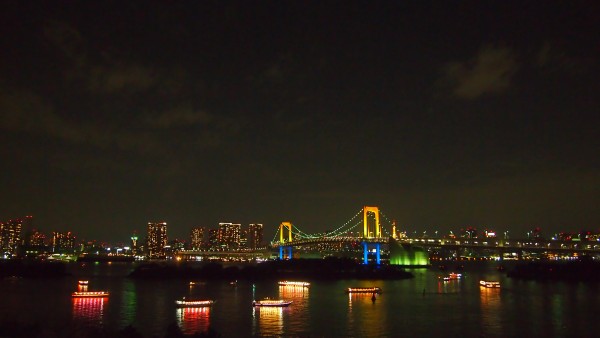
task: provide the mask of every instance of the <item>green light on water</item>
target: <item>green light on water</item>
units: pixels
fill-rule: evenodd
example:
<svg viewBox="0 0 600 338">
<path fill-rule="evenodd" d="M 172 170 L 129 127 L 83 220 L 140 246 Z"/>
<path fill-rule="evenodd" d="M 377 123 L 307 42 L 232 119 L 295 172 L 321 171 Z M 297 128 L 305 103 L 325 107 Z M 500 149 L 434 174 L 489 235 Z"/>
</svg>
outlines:
<svg viewBox="0 0 600 338">
<path fill-rule="evenodd" d="M 406 244 L 401 244 L 391 238 L 390 243 L 390 265 L 411 266 L 425 266 L 429 265 L 429 258 L 427 252 L 422 248 Z"/>
</svg>

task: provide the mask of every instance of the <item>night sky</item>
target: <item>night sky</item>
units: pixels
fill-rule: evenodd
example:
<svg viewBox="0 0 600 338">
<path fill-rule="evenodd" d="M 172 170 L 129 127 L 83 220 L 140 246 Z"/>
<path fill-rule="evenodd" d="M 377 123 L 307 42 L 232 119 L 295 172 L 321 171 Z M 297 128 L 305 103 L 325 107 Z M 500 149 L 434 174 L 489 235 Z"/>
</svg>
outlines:
<svg viewBox="0 0 600 338">
<path fill-rule="evenodd" d="M 365 205 L 379 206 L 388 218 L 396 218 L 401 230 L 443 232 L 471 226 L 511 232 L 513 237 L 539 226 L 546 235 L 559 231 L 600 230 L 600 7 L 592 1 L 480 1 L 474 2 L 428 1 L 214 1 L 1 1 L 0 6 L 0 220 L 34 215 L 34 226 L 43 231 L 72 230 L 81 238 L 125 242 L 134 230 L 144 236 L 147 221 L 167 221 L 170 237 L 187 237 L 192 226 L 216 227 L 218 222 L 265 223 L 268 241 L 281 221 L 290 221 L 309 233 L 338 228 Z"/>
</svg>

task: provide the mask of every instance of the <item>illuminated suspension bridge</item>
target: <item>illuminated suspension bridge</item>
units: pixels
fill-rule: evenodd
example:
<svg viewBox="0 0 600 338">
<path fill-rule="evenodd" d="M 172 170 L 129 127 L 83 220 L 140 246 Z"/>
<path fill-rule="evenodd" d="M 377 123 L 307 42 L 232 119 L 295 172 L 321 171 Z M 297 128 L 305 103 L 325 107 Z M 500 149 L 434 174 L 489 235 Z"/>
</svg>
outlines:
<svg viewBox="0 0 600 338">
<path fill-rule="evenodd" d="M 406 265 L 414 265 L 416 261 L 423 262 L 422 258 L 428 261 L 427 254 L 421 254 L 415 249 L 443 249 L 457 252 L 463 249 L 474 251 L 493 251 L 500 254 L 507 253 L 517 253 L 520 258 L 525 252 L 532 253 L 574 254 L 600 255 L 600 242 L 581 242 L 534 239 L 513 240 L 492 238 L 485 239 L 469 238 L 404 238 L 400 240 L 396 236 L 396 223 L 387 218 L 376 206 L 366 206 L 361 209 L 349 220 L 334 230 L 329 232 L 312 234 L 307 233 L 290 222 L 282 222 L 271 243 L 272 247 L 279 250 L 279 259 L 292 259 L 292 248 L 297 247 L 328 243 L 362 243 L 364 265 L 368 263 L 368 255 L 370 247 L 375 249 L 376 260 L 377 264 L 381 264 L 381 245 L 389 243 L 390 255 L 400 243 L 412 258 L 408 259 L 401 258 L 395 259 L 393 264 Z M 395 256 L 396 257 L 406 256 L 406 251 Z M 391 232 L 386 231 L 386 227 L 391 228 Z M 415 257 L 416 254 L 423 257 Z M 397 242 L 392 245 L 391 241 Z"/>
<path fill-rule="evenodd" d="M 381 264 L 381 245 L 388 243 L 390 237 L 396 238 L 395 221 L 390 221 L 376 206 L 365 206 L 360 210 L 349 220 L 337 228 L 329 232 L 312 234 L 307 233 L 290 222 L 282 222 L 271 243 L 273 247 L 279 249 L 279 259 L 292 258 L 292 248 L 304 245 L 308 245 L 326 243 L 339 243 L 360 242 L 363 248 L 363 260 L 367 265 L 369 248 L 374 246 L 376 257 L 376 263 Z M 382 218 L 392 229 L 391 234 L 382 225 Z"/>
</svg>

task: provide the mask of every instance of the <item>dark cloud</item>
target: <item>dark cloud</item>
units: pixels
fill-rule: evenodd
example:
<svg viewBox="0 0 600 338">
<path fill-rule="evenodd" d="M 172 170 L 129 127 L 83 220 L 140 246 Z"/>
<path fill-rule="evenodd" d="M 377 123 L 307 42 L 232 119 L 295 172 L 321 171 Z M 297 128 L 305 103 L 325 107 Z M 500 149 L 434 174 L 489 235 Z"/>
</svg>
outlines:
<svg viewBox="0 0 600 338">
<path fill-rule="evenodd" d="M 208 124 L 213 119 L 211 115 L 204 111 L 200 110 L 196 110 L 188 103 L 173 108 L 160 114 L 161 115 L 146 118 L 146 124 L 151 127 L 156 128 L 162 128 L 185 127 Z"/>
<path fill-rule="evenodd" d="M 79 122 L 70 120 L 56 113 L 52 105 L 37 95 L 23 90 L 11 90 L 4 87 L 0 94 L 0 129 L 19 132 L 35 135 L 45 135 L 67 143 L 79 144 L 102 148 L 114 147 L 118 149 L 145 153 L 151 151 L 161 151 L 161 145 L 147 133 L 140 131 L 120 130 L 87 122 Z"/>
<path fill-rule="evenodd" d="M 62 21 L 50 20 L 43 25 L 43 36 L 70 62 L 72 67 L 77 68 L 83 67 L 87 61 L 86 59 L 85 44 L 84 38 L 76 28 L 70 24 Z"/>
<path fill-rule="evenodd" d="M 514 51 L 506 47 L 497 47 L 487 46 L 480 49 L 475 57 L 468 61 L 464 62 L 453 62 L 446 64 L 444 72 L 444 82 L 449 83 L 451 87 L 452 94 L 457 97 L 463 99 L 473 99 L 481 96 L 487 94 L 499 93 L 508 89 L 519 65 Z"/>
<path fill-rule="evenodd" d="M 156 72 L 146 67 L 139 65 L 132 64 L 128 65 L 118 65 L 111 67 L 102 67 L 98 66 L 90 68 L 88 76 L 91 91 L 97 91 L 111 93 L 123 91 L 143 91 L 148 89 L 157 84 L 157 77 Z"/>
</svg>

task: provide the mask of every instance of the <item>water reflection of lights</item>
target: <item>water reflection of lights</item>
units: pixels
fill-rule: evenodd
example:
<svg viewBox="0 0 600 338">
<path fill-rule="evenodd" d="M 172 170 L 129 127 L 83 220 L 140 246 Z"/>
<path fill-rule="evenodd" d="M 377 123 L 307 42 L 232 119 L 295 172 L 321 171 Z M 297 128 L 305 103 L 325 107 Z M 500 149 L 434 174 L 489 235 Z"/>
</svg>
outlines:
<svg viewBox="0 0 600 338">
<path fill-rule="evenodd" d="M 440 294 L 444 293 L 448 294 L 453 293 L 459 293 L 461 288 L 460 279 L 453 280 L 449 281 L 445 281 L 440 279 L 438 282 L 437 287 L 437 293 L 441 293 Z"/>
<path fill-rule="evenodd" d="M 75 319 L 91 323 L 101 324 L 102 322 L 104 308 L 105 304 L 108 300 L 107 298 L 96 297 L 98 298 L 72 298 L 73 315 L 74 319 Z"/>
<path fill-rule="evenodd" d="M 482 315 L 482 319 L 483 325 L 487 332 L 491 332 L 493 335 L 502 333 L 500 310 L 501 301 L 500 294 L 500 289 L 496 288 L 492 288 L 482 287 L 480 290 L 480 298 Z"/>
<path fill-rule="evenodd" d="M 499 305 L 500 301 L 500 290 L 497 288 L 480 288 L 480 299 L 482 306 L 482 308 L 492 307 L 496 307 Z"/>
<path fill-rule="evenodd" d="M 254 317 L 255 321 L 258 321 L 258 325 L 260 332 L 255 332 L 254 335 L 267 335 L 265 336 L 281 335 L 284 333 L 283 328 L 283 314 L 284 308 L 280 307 L 254 307 L 252 312 Z"/>
<path fill-rule="evenodd" d="M 182 330 L 186 334 L 193 334 L 197 332 L 204 332 L 208 330 L 210 323 L 210 315 L 211 307 L 188 307 L 186 308 L 178 308 L 176 314 L 177 319 L 178 323 Z"/>
<path fill-rule="evenodd" d="M 304 287 L 292 286 L 284 286 L 280 285 L 279 288 L 279 294 L 281 298 L 308 298 L 309 292 L 309 288 Z"/>
<path fill-rule="evenodd" d="M 353 302 L 361 303 L 365 303 L 369 302 L 369 303 L 373 302 L 374 295 L 376 300 L 378 297 L 373 294 L 363 293 L 348 293 L 349 302 L 349 306 L 351 307 Z"/>
</svg>

